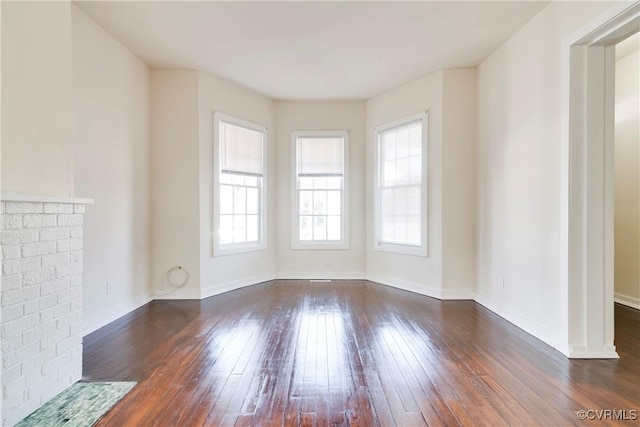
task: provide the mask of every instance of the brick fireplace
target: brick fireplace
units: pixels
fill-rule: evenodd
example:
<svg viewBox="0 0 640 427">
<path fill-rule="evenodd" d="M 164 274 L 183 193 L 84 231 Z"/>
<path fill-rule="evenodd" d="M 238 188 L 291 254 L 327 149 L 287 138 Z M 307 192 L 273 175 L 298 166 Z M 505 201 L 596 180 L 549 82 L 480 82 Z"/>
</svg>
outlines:
<svg viewBox="0 0 640 427">
<path fill-rule="evenodd" d="M 3 194 L 0 202 L 2 261 L 1 286 L 1 341 L 2 359 L 1 376 L 2 390 L 1 415 L 2 425 L 13 425 L 81 378 L 82 372 L 82 272 L 83 218 L 86 204 L 93 201 L 86 199 L 43 197 L 29 195 Z"/>
</svg>

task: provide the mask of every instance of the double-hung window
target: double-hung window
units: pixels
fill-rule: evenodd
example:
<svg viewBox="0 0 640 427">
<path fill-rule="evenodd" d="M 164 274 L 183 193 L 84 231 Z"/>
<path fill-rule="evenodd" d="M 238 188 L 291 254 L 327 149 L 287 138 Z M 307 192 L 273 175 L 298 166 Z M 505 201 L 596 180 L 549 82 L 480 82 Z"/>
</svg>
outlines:
<svg viewBox="0 0 640 427">
<path fill-rule="evenodd" d="M 297 131 L 292 133 L 294 181 L 292 223 L 292 248 L 297 249 L 348 249 L 347 211 L 346 202 L 348 151 L 348 133 L 343 131 Z"/>
<path fill-rule="evenodd" d="M 379 250 L 415 255 L 427 256 L 427 115 L 422 113 L 377 127 L 375 131 L 376 151 L 375 225 L 375 248 Z"/>
<path fill-rule="evenodd" d="M 265 160 L 267 132 L 265 127 L 219 113 L 214 113 L 214 219 L 214 255 L 222 255 L 266 249 L 265 220 L 265 176 L 266 164 Z"/>
</svg>

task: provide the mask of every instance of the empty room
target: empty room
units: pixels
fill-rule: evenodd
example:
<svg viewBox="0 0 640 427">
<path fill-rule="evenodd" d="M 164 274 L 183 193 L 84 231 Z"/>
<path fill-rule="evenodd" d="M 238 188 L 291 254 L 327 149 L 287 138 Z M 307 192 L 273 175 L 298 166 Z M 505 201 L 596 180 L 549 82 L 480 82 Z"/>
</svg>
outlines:
<svg viewBox="0 0 640 427">
<path fill-rule="evenodd" d="M 640 413 L 640 3 L 624 1 L 5 1 L 1 1 L 1 385 L 1 426 L 474 426 L 639 425 Z"/>
</svg>

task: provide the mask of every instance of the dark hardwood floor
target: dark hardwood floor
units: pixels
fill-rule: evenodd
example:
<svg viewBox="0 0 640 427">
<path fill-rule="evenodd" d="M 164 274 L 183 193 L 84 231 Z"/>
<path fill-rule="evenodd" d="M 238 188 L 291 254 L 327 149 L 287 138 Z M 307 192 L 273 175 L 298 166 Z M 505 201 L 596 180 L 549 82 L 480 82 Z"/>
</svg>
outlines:
<svg viewBox="0 0 640 427">
<path fill-rule="evenodd" d="M 632 419 L 635 409 L 640 418 L 640 312 L 616 305 L 616 342 L 620 360 L 571 360 L 472 301 L 442 301 L 364 281 L 322 283 L 275 281 L 242 289 L 200 301 L 155 301 L 84 338 L 84 380 L 137 380 L 139 385 L 100 420 L 96 426 L 205 426 L 358 425 L 362 426 L 475 425 L 614 425 L 617 421 L 579 421 L 578 410 L 626 410 L 622 415 Z M 639 419 L 618 422 L 624 425 L 640 425 Z"/>
</svg>

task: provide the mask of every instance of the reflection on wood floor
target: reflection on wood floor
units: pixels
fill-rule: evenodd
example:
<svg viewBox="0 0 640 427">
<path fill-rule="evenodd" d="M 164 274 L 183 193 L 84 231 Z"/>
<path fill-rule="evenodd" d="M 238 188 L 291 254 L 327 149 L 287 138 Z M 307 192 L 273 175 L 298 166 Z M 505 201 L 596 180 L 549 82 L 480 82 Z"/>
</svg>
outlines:
<svg viewBox="0 0 640 427">
<path fill-rule="evenodd" d="M 89 380 L 137 380 L 140 384 L 99 421 L 97 426 L 205 426 L 358 425 L 362 426 L 475 425 L 579 425 L 576 410 L 640 410 L 640 312 L 616 305 L 616 343 L 621 360 L 571 360 L 472 301 L 442 301 L 364 281 L 313 283 L 301 281 L 273 281 L 199 301 L 155 301 L 84 338 L 84 379 Z"/>
</svg>

